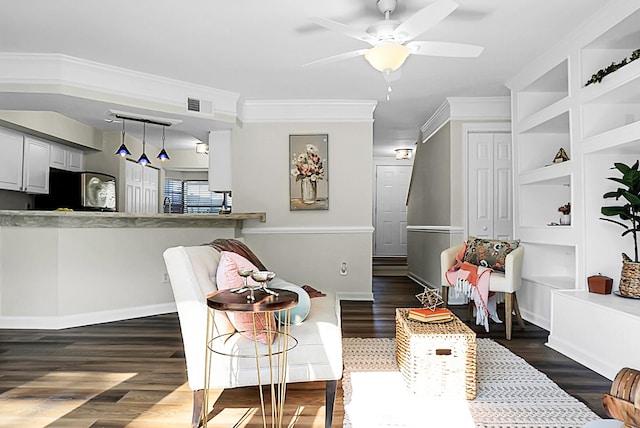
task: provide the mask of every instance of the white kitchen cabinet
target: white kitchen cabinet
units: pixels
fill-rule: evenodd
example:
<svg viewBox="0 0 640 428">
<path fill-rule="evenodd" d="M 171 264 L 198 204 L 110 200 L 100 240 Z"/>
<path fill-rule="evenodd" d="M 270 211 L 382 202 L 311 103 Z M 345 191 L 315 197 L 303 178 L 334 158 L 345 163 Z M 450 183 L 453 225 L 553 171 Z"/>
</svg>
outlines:
<svg viewBox="0 0 640 428">
<path fill-rule="evenodd" d="M 0 140 L 3 150 L 3 154 L 0 158 L 0 188 L 31 193 L 49 193 L 49 172 L 50 146 L 48 142 L 25 136 L 19 133 L 4 129 L 0 129 Z"/>
<path fill-rule="evenodd" d="M 50 167 L 70 171 L 82 171 L 83 167 L 83 153 L 81 150 L 59 144 L 51 144 L 50 161 Z"/>
<path fill-rule="evenodd" d="M 47 194 L 49 191 L 49 171 L 50 149 L 50 143 L 25 136 L 24 138 L 23 180 L 23 191 L 30 193 L 38 193 Z"/>
<path fill-rule="evenodd" d="M 0 158 L 0 189 L 22 191 L 23 171 L 23 135 L 18 133 L 3 129 L 0 129 L 0 145 L 4 154 Z"/>
</svg>

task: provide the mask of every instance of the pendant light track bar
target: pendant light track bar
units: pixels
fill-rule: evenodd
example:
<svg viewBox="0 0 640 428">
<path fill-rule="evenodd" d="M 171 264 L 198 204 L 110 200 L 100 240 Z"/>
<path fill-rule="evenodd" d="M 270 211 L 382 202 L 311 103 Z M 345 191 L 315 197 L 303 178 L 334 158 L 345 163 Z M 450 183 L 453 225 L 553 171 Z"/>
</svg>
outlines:
<svg viewBox="0 0 640 428">
<path fill-rule="evenodd" d="M 172 123 L 168 122 L 164 122 L 153 120 L 152 119 L 135 117 L 127 116 L 119 114 L 116 114 L 115 117 L 119 119 L 133 121 L 150 124 L 162 126 L 166 126 L 167 127 L 172 125 Z"/>
</svg>

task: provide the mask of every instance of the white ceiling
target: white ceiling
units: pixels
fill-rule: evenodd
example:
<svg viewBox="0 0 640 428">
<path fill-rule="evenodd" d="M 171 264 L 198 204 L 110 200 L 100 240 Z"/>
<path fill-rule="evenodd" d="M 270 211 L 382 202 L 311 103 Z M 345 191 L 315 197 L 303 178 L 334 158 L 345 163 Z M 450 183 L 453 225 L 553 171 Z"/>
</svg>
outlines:
<svg viewBox="0 0 640 428">
<path fill-rule="evenodd" d="M 380 72 L 375 71 L 361 56 L 341 62 L 305 67 L 301 65 L 321 58 L 366 47 L 365 43 L 319 27 L 308 20 L 312 16 L 325 17 L 363 30 L 382 17 L 374 0 L 110 0 L 0 0 L 2 15 L 0 27 L 0 52 L 58 53 L 234 92 L 246 99 L 356 99 L 377 100 L 374 128 L 374 156 L 387 156 L 395 149 L 415 142 L 420 127 L 448 97 L 509 95 L 504 83 L 603 6 L 603 0 L 456 0 L 461 6 L 442 22 L 415 39 L 466 43 L 484 46 L 485 50 L 479 58 L 466 59 L 412 56 L 404 63 L 401 80 L 394 82 L 390 101 L 386 101 L 387 85 Z M 95 110 L 77 100 L 56 106 L 34 97 L 1 102 L 0 108 L 40 109 L 46 107 L 102 128 L 117 130 L 120 125 L 104 123 L 104 115 L 89 117 Z M 398 7 L 392 18 L 402 21 L 434 0 L 398 0 Z M 172 146 L 167 136 L 167 148 Z"/>
</svg>

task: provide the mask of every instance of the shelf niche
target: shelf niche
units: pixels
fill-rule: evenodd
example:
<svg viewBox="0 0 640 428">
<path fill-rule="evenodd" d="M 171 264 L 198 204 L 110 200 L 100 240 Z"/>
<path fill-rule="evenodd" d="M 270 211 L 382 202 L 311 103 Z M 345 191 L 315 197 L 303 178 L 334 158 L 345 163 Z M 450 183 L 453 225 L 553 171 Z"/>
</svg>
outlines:
<svg viewBox="0 0 640 428">
<path fill-rule="evenodd" d="M 603 77 L 602 81 L 585 86 L 588 81 L 600 70 L 604 69 L 613 63 L 618 64 L 625 58 L 629 59 L 633 51 L 640 48 L 638 44 L 640 37 L 640 11 L 636 11 L 616 25 L 582 48 L 580 52 L 582 79 L 581 83 L 584 102 L 582 109 L 582 130 L 584 138 L 589 138 L 640 121 L 640 59 L 628 63 L 617 70 Z"/>
<path fill-rule="evenodd" d="M 564 61 L 540 77 L 518 93 L 518 120 L 521 120 L 542 110 L 567 97 L 568 95 L 568 59 Z"/>
<path fill-rule="evenodd" d="M 519 137 L 520 150 L 519 151 L 520 173 L 526 172 L 547 166 L 553 163 L 554 158 L 561 147 L 571 159 L 571 141 L 569 119 L 569 113 L 565 112 L 521 133 Z"/>
<path fill-rule="evenodd" d="M 557 208 L 572 200 L 571 196 L 571 176 L 563 176 L 541 181 L 522 185 L 520 189 L 520 220 L 519 224 L 523 227 L 543 227 L 553 223 L 558 223 L 561 215 Z M 555 227 L 571 227 L 569 226 L 552 226 Z"/>
<path fill-rule="evenodd" d="M 640 22 L 640 11 L 636 11 L 610 29 L 582 48 L 581 53 L 582 85 L 583 87 L 590 78 L 600 70 L 604 69 L 612 63 L 618 63 L 624 58 L 629 58 L 632 52 L 640 47 L 637 42 L 640 40 L 640 28 L 637 23 Z M 622 68 L 630 67 L 628 64 Z M 604 79 L 613 75 L 609 74 Z"/>
<path fill-rule="evenodd" d="M 575 247 L 564 245 L 542 244 L 528 242 L 524 243 L 526 255 L 523 265 L 523 270 L 522 275 L 523 279 L 537 283 L 555 289 L 572 289 L 576 288 L 575 272 L 576 256 L 576 252 Z"/>
</svg>

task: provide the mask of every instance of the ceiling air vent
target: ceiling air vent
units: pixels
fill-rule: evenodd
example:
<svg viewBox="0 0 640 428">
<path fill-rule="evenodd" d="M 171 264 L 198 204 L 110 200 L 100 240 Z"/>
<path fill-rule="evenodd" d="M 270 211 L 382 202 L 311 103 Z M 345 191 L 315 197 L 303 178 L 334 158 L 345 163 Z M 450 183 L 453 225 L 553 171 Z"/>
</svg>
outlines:
<svg viewBox="0 0 640 428">
<path fill-rule="evenodd" d="M 188 110 L 191 111 L 200 112 L 200 100 L 198 99 L 192 98 L 188 98 L 187 103 Z"/>
</svg>

